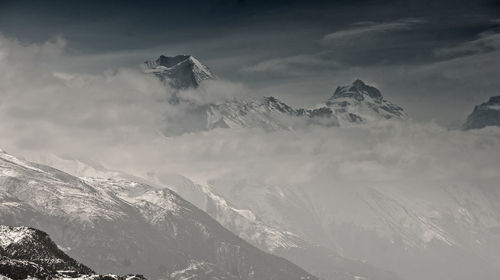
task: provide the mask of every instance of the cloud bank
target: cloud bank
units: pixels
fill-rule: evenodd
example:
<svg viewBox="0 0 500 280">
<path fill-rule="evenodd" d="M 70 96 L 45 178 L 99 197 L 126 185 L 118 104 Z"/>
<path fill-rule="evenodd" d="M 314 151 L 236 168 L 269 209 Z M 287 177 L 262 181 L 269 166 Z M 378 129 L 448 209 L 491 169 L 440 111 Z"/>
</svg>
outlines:
<svg viewBox="0 0 500 280">
<path fill-rule="evenodd" d="M 231 130 L 221 129 L 166 139 L 161 132 L 169 125 L 167 116 L 185 113 L 182 108 L 168 104 L 169 90 L 153 76 L 144 74 L 134 69 L 109 70 L 98 75 L 58 72 L 46 66 L 55 61 L 63 61 L 67 56 L 62 39 L 39 45 L 24 45 L 14 40 L 0 37 L 0 70 L 3 74 L 0 78 L 1 105 L 0 146 L 17 154 L 51 153 L 66 157 L 102 162 L 107 167 L 128 171 L 155 172 L 169 171 L 193 176 L 208 181 L 218 174 L 239 173 L 252 177 L 291 183 L 306 183 L 327 174 L 347 180 L 406 180 L 410 177 L 417 179 L 446 179 L 488 181 L 496 176 L 500 147 L 498 129 L 492 128 L 475 132 L 450 131 L 435 124 L 401 123 L 353 128 L 316 128 L 302 131 L 266 133 L 258 130 Z M 223 82 L 204 85 L 200 90 L 181 93 L 201 104 L 234 97 L 235 92 L 245 95 L 249 90 L 242 85 Z"/>
</svg>

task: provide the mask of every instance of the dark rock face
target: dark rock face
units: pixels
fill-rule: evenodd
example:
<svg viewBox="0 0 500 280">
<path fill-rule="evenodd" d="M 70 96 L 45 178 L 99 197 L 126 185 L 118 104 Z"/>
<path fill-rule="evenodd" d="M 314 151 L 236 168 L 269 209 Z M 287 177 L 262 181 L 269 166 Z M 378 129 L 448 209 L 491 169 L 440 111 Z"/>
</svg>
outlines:
<svg viewBox="0 0 500 280">
<path fill-rule="evenodd" d="M 364 100 L 364 95 L 367 95 L 374 99 L 383 99 L 381 92 L 376 88 L 372 86 L 366 85 L 363 81 L 358 79 L 353 82 L 351 86 L 341 86 L 337 87 L 332 97 L 333 98 L 347 97 L 356 99 L 356 100 L 360 101 Z"/>
<path fill-rule="evenodd" d="M 49 237 L 46 233 L 32 228 L 22 227 L 14 227 L 0 226 L 0 240 L 2 240 L 0 248 L 0 254 L 2 258 L 0 262 L 0 273 L 14 279 L 24 279 L 28 276 L 43 278 L 58 275 L 58 271 L 71 271 L 78 275 L 83 274 L 95 274 L 91 269 L 79 263 L 60 250 L 54 242 Z"/>
<path fill-rule="evenodd" d="M 215 77 L 208 68 L 202 64 L 195 58 L 189 55 L 179 55 L 171 57 L 161 55 L 156 61 L 145 61 L 145 69 L 153 73 L 162 81 L 168 84 L 175 89 L 197 88 L 201 82 L 205 80 L 214 79 Z"/>
<path fill-rule="evenodd" d="M 8 277 L 12 279 L 25 279 L 34 277 L 40 279 L 67 278 L 85 278 L 87 277 L 98 280 L 111 279 L 119 280 L 124 279 L 146 279 L 140 275 L 130 275 L 121 277 L 113 275 L 95 275 L 95 272 L 88 267 L 74 260 L 61 250 L 58 247 L 45 232 L 33 228 L 23 227 L 12 227 L 0 225 L 0 275 Z"/>
<path fill-rule="evenodd" d="M 467 130 L 470 129 L 477 129 L 482 128 L 488 126 L 500 126 L 500 96 L 493 96 L 486 102 L 479 105 L 475 107 L 473 111 L 467 118 L 463 128 Z"/>
</svg>

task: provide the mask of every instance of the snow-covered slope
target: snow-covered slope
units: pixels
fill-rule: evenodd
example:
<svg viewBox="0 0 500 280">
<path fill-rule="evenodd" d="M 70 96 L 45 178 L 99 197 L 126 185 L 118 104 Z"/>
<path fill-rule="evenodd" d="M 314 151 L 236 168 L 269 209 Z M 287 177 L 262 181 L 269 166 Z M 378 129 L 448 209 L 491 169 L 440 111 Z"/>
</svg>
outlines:
<svg viewBox="0 0 500 280">
<path fill-rule="evenodd" d="M 332 109 L 342 124 L 351 123 L 373 121 L 384 119 L 406 119 L 407 115 L 402 108 L 384 99 L 380 91 L 376 88 L 366 84 L 359 79 L 354 81 L 351 85 L 341 86 L 337 87 L 333 95 L 328 100 L 326 103 L 328 107 Z"/>
<path fill-rule="evenodd" d="M 313 244 L 297 234 L 288 230 L 279 223 L 273 224 L 264 222 L 264 220 L 248 208 L 241 208 L 228 202 L 223 196 L 214 192 L 209 186 L 197 184 L 185 177 L 177 174 L 145 174 L 140 178 L 119 172 L 106 170 L 101 167 L 96 168 L 78 161 L 61 159 L 55 156 L 44 156 L 36 160 L 48 165 L 54 166 L 67 172 L 81 177 L 98 174 L 120 178 L 132 178 L 136 181 L 143 181 L 160 189 L 165 185 L 199 208 L 203 210 L 225 227 L 240 237 L 255 246 L 267 252 L 281 256 L 295 263 L 323 279 L 350 280 L 360 277 L 371 280 L 383 280 L 398 279 L 394 274 L 374 267 L 362 261 L 351 260 L 343 257 L 333 250 Z M 186 270 L 186 274 L 207 265 L 195 263 L 191 268 Z"/>
<path fill-rule="evenodd" d="M 494 189 L 459 186 L 448 186 L 430 185 L 417 187 L 410 185 L 396 188 L 382 185 L 336 186 L 284 186 L 268 185 L 263 182 L 234 180 L 229 178 L 212 182 L 212 187 L 219 192 L 231 203 L 250 210 L 269 224 L 280 225 L 282 229 L 290 230 L 308 241 L 336 252 L 348 259 L 361 259 L 374 266 L 396 272 L 403 279 L 451 279 L 496 278 L 500 277 L 500 231 L 500 190 Z"/>
<path fill-rule="evenodd" d="M 198 279 L 316 279 L 305 271 L 286 260 L 263 252 L 247 243 L 223 227 L 204 212 L 185 200 L 169 189 L 161 189 L 123 179 L 78 178 L 50 167 L 20 160 L 6 153 L 0 153 L 0 223 L 11 225 L 25 225 L 39 228 L 49 233 L 55 241 L 65 251 L 100 272 L 126 273 L 141 273 L 152 279 L 164 278 L 173 275 L 180 275 L 185 271 L 196 271 Z M 194 264 L 203 264 L 196 270 L 188 269 Z M 211 269 L 206 272 L 203 268 Z"/>
<path fill-rule="evenodd" d="M 296 109 L 289 106 L 285 103 L 273 97 L 265 97 L 255 100 L 234 100 L 228 101 L 218 104 L 209 104 L 207 112 L 207 129 L 219 127 L 236 128 L 260 128 L 268 131 L 281 130 L 293 130 L 311 124 L 319 124 L 329 126 L 338 125 L 337 118 L 332 114 L 331 110 L 316 110 Z"/>
<path fill-rule="evenodd" d="M 464 129 L 477 129 L 482 128 L 488 126 L 500 126 L 500 96 L 493 96 L 486 102 L 479 105 L 475 107 L 472 113 L 468 116 L 466 121 L 464 125 L 463 124 Z"/>
<path fill-rule="evenodd" d="M 159 178 L 149 178 L 158 185 L 167 185 L 188 200 L 205 211 L 224 226 L 247 241 L 263 250 L 283 257 L 297 264 L 323 279 L 351 280 L 357 277 L 363 277 L 368 280 L 381 280 L 400 279 L 394 274 L 374 267 L 364 262 L 348 259 L 341 256 L 336 252 L 309 242 L 299 235 L 289 230 L 280 223 L 268 223 L 248 208 L 239 208 L 231 204 L 222 196 L 214 192 L 209 186 L 196 184 L 187 178 L 178 175 L 165 174 Z"/>
</svg>

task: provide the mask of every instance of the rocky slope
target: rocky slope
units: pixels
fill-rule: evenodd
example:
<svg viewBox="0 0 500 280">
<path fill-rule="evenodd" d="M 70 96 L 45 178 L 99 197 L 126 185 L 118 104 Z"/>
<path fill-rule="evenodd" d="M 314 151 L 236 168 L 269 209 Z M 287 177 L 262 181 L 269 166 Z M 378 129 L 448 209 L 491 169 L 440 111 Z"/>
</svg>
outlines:
<svg viewBox="0 0 500 280">
<path fill-rule="evenodd" d="M 79 263 L 70 257 L 59 248 L 50 238 L 46 233 L 36 229 L 25 227 L 12 227 L 0 225 L 0 275 L 13 279 L 25 279 L 29 278 L 46 279 L 93 279 L 98 280 L 102 279 L 131 280 L 135 280 L 146 279 L 139 275 L 129 275 L 120 277 L 116 275 L 97 275 L 89 268 L 84 265 Z"/>
<path fill-rule="evenodd" d="M 316 279 L 295 265 L 281 258 L 263 252 L 247 243 L 223 227 L 207 214 L 168 189 L 160 189 L 127 180 L 91 178 L 83 180 L 47 166 L 25 162 L 3 152 L 0 156 L 0 223 L 12 225 L 26 225 L 42 229 L 50 234 L 55 241 L 66 252 L 94 268 L 98 272 L 109 272 L 122 274 L 133 273 L 143 274 L 152 279 L 175 277 L 184 273 L 196 274 L 197 279 Z"/>
<path fill-rule="evenodd" d="M 482 128 L 488 126 L 500 126 L 500 96 L 493 96 L 486 102 L 479 105 L 475 107 L 472 113 L 467 117 L 466 121 L 463 126 L 464 129 L 477 129 Z"/>
</svg>

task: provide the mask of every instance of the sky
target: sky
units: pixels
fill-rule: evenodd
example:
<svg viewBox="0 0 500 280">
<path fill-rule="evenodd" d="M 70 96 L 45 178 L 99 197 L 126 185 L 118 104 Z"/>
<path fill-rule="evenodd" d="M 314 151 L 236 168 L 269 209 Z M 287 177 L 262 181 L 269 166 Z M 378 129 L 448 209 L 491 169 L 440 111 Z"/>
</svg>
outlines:
<svg viewBox="0 0 500 280">
<path fill-rule="evenodd" d="M 243 84 L 255 95 L 273 95 L 294 106 L 313 106 L 326 100 L 338 85 L 348 84 L 359 78 L 378 87 L 386 98 L 401 106 L 416 120 L 432 121 L 451 126 L 461 123 L 474 107 L 491 96 L 500 94 L 500 4 L 496 1 L 371 1 L 367 0 L 353 1 L 234 1 L 230 0 L 210 1 L 149 1 L 145 3 L 133 1 L 8 1 L 0 0 L 0 34 L 26 45 L 61 40 L 65 42 L 64 55 L 51 62 L 54 69 L 67 72 L 100 74 L 107 70 L 123 67 L 136 67 L 141 62 L 161 55 L 192 54 L 208 66 L 222 79 Z"/>
</svg>

